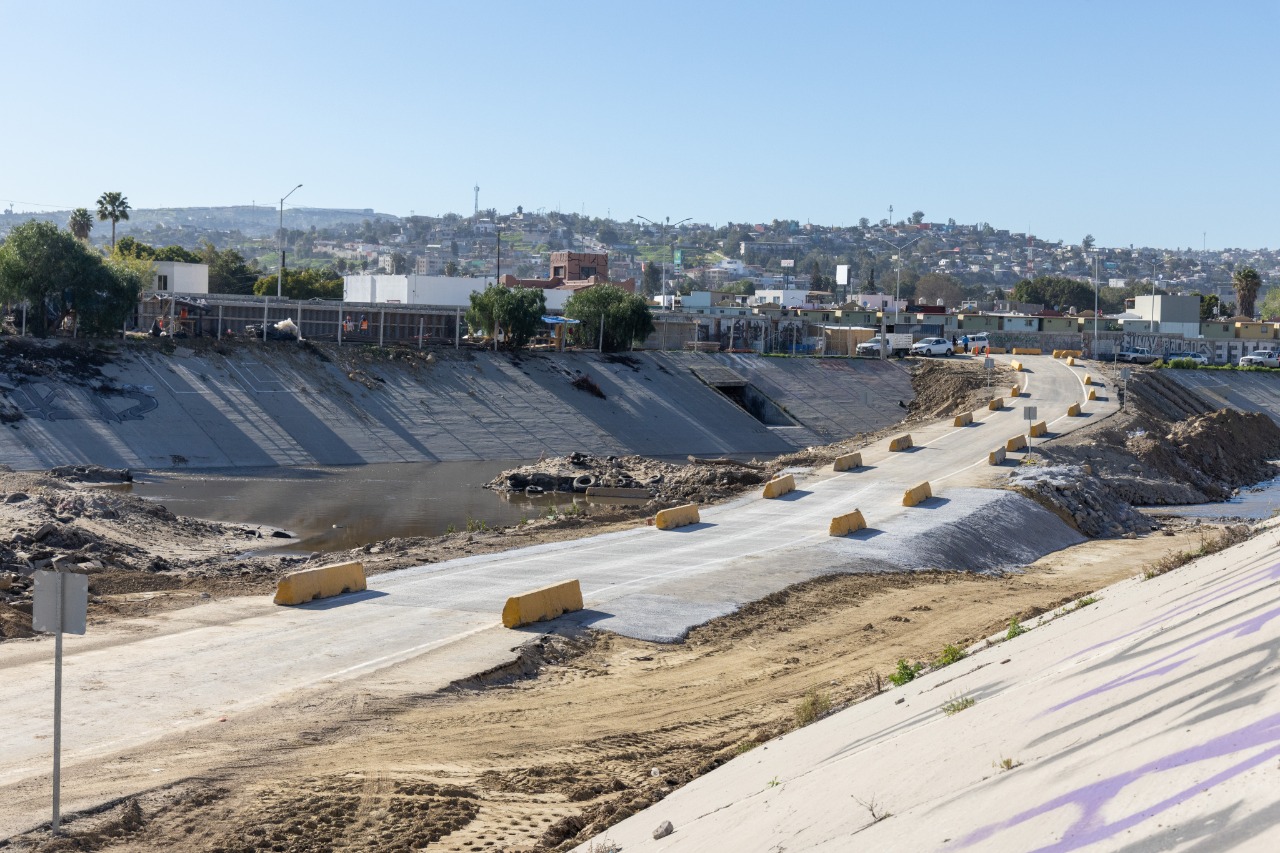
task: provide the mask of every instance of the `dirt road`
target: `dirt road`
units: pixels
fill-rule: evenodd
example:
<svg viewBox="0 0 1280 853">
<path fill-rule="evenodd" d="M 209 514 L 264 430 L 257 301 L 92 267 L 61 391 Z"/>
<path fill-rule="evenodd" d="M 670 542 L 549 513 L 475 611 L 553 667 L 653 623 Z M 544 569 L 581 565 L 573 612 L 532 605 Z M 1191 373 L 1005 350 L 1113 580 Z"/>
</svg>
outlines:
<svg viewBox="0 0 1280 853">
<path fill-rule="evenodd" d="M 362 682 L 306 694 L 295 701 L 105 759 L 67 782 L 69 799 L 100 803 L 122 790 L 148 791 L 69 824 L 69 837 L 51 840 L 39 832 L 13 839 L 14 850 L 249 851 L 376 850 L 506 851 L 568 849 L 699 774 L 792 728 L 807 694 L 838 707 L 884 685 L 897 659 L 932 660 L 947 643 L 965 645 L 1002 630 L 1012 616 L 1030 617 L 1130 575 L 1163 553 L 1195 547 L 1199 529 L 1187 528 L 1175 535 L 1090 542 L 1045 558 L 1018 575 L 998 578 L 942 573 L 846 576 L 807 583 L 695 630 L 684 645 L 659 645 L 588 632 L 546 638 L 525 661 L 535 674 L 498 673 L 442 693 L 415 695 L 412 684 L 424 677 L 419 660 L 402 664 L 375 694 Z M 23 787 L 3 808 L 31 811 L 47 794 L 47 779 Z"/>
</svg>

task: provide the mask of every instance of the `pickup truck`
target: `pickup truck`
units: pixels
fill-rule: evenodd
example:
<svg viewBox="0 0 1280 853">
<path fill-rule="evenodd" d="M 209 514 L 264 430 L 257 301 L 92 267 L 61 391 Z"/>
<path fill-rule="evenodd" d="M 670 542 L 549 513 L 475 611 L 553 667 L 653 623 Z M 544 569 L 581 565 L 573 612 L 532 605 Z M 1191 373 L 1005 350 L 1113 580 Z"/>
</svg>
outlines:
<svg viewBox="0 0 1280 853">
<path fill-rule="evenodd" d="M 889 354 L 898 357 L 905 357 L 911 350 L 913 343 L 911 333 L 891 333 L 887 335 L 888 341 L 887 349 Z M 881 350 L 881 339 L 878 335 L 856 346 L 856 354 L 862 356 L 879 357 Z"/>
<path fill-rule="evenodd" d="M 1127 347 L 1120 350 L 1115 359 L 1118 362 L 1123 362 L 1135 364 L 1151 364 L 1159 360 L 1159 356 L 1153 353 L 1149 349 L 1142 347 Z"/>
<path fill-rule="evenodd" d="M 1267 349 L 1258 349 L 1248 355 L 1242 357 L 1239 361 L 1239 366 L 1244 367 L 1249 366 L 1275 368 L 1280 367 L 1280 357 L 1275 350 Z"/>
</svg>

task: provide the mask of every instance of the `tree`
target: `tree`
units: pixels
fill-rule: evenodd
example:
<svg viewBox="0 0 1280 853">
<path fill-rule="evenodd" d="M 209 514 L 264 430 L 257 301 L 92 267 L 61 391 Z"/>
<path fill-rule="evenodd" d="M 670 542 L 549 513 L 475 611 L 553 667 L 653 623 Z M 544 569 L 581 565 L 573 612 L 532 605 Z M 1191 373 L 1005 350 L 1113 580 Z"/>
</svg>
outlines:
<svg viewBox="0 0 1280 853">
<path fill-rule="evenodd" d="M 915 287 L 915 296 L 917 304 L 930 305 L 942 304 L 948 308 L 956 308 L 964 298 L 964 291 L 960 281 L 948 275 L 935 273 L 928 273 L 921 277 Z"/>
<path fill-rule="evenodd" d="M 1219 297 L 1215 294 L 1209 294 L 1201 299 L 1199 315 L 1202 322 L 1208 321 L 1220 315 L 1221 305 Z M 1273 289 L 1268 295 L 1269 298 L 1277 289 Z M 1264 312 L 1266 308 L 1266 302 L 1264 302 Z"/>
<path fill-rule="evenodd" d="M 127 258 L 144 259 L 154 259 L 156 253 L 155 248 L 132 237 L 127 235 L 119 239 L 118 243 L 113 243 L 111 254 Z"/>
<path fill-rule="evenodd" d="M 1095 243 L 1095 239 L 1092 234 L 1086 234 L 1081 243 L 1082 250 L 1086 252 L 1093 250 Z"/>
<path fill-rule="evenodd" d="M 73 210 L 70 215 L 67 227 L 76 238 L 84 241 L 88 241 L 93 225 L 93 220 L 90 214 L 86 208 L 81 207 Z"/>
<path fill-rule="evenodd" d="M 31 221 L 12 228 L 0 251 L 0 297 L 29 304 L 28 327 L 36 336 L 44 336 L 71 311 L 77 312 L 79 327 L 88 334 L 116 330 L 136 302 L 141 288 L 150 284 L 150 273 L 145 269 L 108 266 L 98 254 L 68 232 L 60 231 L 53 223 Z"/>
<path fill-rule="evenodd" d="M 408 257 L 403 253 L 398 251 L 391 254 L 391 262 L 392 268 L 389 272 L 397 275 L 406 274 L 408 271 Z"/>
<path fill-rule="evenodd" d="M 494 336 L 496 350 L 498 334 L 503 334 L 507 349 L 522 348 L 541 327 L 541 318 L 545 311 L 545 293 L 539 288 L 516 287 L 510 288 L 491 284 L 481 292 L 471 292 L 470 297 L 471 306 L 466 315 L 468 325 Z"/>
<path fill-rule="evenodd" d="M 284 296 L 291 299 L 342 299 L 344 281 L 333 268 L 321 268 L 295 269 L 285 268 L 281 291 Z M 276 292 L 278 280 L 278 273 L 260 277 L 253 286 L 253 292 L 258 295 L 270 295 Z"/>
<path fill-rule="evenodd" d="M 1268 289 L 1262 302 L 1259 313 L 1262 319 L 1268 321 L 1280 319 L 1280 287 L 1274 286 Z"/>
<path fill-rule="evenodd" d="M 249 264 L 239 252 L 233 249 L 218 250 L 210 241 L 206 240 L 201 243 L 200 262 L 207 264 L 209 268 L 209 285 L 210 293 L 247 295 L 253 293 L 258 274 L 257 270 Z"/>
<path fill-rule="evenodd" d="M 1242 267 L 1234 272 L 1232 276 L 1232 283 L 1236 295 L 1239 314 L 1248 317 L 1254 316 L 1256 298 L 1261 286 L 1261 279 L 1257 271 L 1251 267 Z"/>
<path fill-rule="evenodd" d="M 925 215 L 923 211 L 917 210 L 912 213 L 910 219 L 910 224 L 915 225 L 919 225 L 923 223 L 924 217 Z"/>
<path fill-rule="evenodd" d="M 198 254 L 180 246 L 174 245 L 169 245 L 156 250 L 154 254 L 154 259 L 158 261 L 168 261 L 197 264 L 204 263 L 203 258 Z"/>
<path fill-rule="evenodd" d="M 444 274 L 448 277 L 457 277 L 460 272 L 460 268 L 458 264 L 455 260 L 449 260 L 444 267 Z"/>
<path fill-rule="evenodd" d="M 634 341 L 642 341 L 650 335 L 655 328 L 650 308 L 643 298 L 610 284 L 604 284 L 578 291 L 570 297 L 565 306 L 565 316 L 582 321 L 578 329 L 580 341 L 584 346 L 598 346 L 603 319 L 604 351 L 610 352 L 628 349 Z"/>
<path fill-rule="evenodd" d="M 660 264 L 650 261 L 645 264 L 642 279 L 642 290 L 645 295 L 653 295 L 659 293 L 662 288 L 662 270 Z"/>
<path fill-rule="evenodd" d="M 870 221 L 867 217 L 863 217 L 858 220 L 858 227 L 862 229 L 866 229 L 870 227 Z"/>
<path fill-rule="evenodd" d="M 112 248 L 114 249 L 116 241 L 116 225 L 119 220 L 129 220 L 130 206 L 125 196 L 120 192 L 104 192 L 97 201 L 97 218 L 101 221 L 111 220 L 112 226 Z"/>
</svg>

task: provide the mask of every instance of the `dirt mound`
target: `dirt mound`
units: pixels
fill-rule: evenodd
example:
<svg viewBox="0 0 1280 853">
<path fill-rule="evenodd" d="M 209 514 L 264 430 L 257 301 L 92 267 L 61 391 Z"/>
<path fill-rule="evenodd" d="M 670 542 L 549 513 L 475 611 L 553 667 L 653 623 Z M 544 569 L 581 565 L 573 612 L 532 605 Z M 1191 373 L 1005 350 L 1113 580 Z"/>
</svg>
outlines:
<svg viewBox="0 0 1280 853">
<path fill-rule="evenodd" d="M 1269 460 L 1280 459 L 1280 426 L 1263 413 L 1247 413 L 1224 408 L 1174 425 L 1166 438 L 1181 459 L 1190 462 L 1202 473 L 1233 488 L 1258 482 L 1275 476 L 1276 468 Z"/>
<path fill-rule="evenodd" d="M 1051 510 L 1088 537 L 1098 537 L 1149 532 L 1155 525 L 1151 520 L 1136 510 L 1097 476 L 1087 472 L 1083 466 L 1073 465 L 1039 465 L 1021 466 L 1009 479 L 1013 488 Z"/>
<path fill-rule="evenodd" d="M 989 372 L 982 367 L 983 361 L 955 361 L 919 360 L 913 365 L 911 379 L 916 396 L 907 411 L 908 418 L 930 420 L 961 412 L 972 411 L 983 406 L 991 399 L 992 389 L 1007 388 L 1013 384 L 1016 375 L 1007 368 L 998 367 Z"/>
</svg>

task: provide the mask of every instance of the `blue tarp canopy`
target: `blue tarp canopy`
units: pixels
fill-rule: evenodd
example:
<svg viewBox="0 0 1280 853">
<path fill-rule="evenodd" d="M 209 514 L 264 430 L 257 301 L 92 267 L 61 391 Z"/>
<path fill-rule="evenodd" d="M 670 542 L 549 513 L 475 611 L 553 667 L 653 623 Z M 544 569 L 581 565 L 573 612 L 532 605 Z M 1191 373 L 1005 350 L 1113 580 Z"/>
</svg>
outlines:
<svg viewBox="0 0 1280 853">
<path fill-rule="evenodd" d="M 568 324 L 572 325 L 581 324 L 579 320 L 555 316 L 542 316 L 542 321 L 552 325 L 561 324 Z"/>
</svg>

